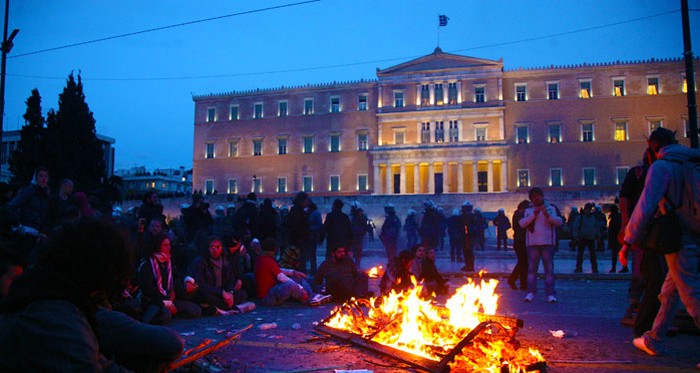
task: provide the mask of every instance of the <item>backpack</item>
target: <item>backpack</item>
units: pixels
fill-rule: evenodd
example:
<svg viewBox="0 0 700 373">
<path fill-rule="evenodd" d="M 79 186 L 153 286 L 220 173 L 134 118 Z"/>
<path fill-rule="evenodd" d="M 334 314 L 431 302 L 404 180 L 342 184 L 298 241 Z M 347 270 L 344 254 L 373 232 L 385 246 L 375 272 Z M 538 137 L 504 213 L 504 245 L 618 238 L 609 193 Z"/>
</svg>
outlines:
<svg viewBox="0 0 700 373">
<path fill-rule="evenodd" d="M 680 162 L 675 162 L 681 164 L 681 172 L 683 180 L 683 185 L 681 194 L 682 199 L 674 211 L 678 217 L 682 225 L 696 234 L 700 234 L 700 158 L 696 157 Z"/>
</svg>

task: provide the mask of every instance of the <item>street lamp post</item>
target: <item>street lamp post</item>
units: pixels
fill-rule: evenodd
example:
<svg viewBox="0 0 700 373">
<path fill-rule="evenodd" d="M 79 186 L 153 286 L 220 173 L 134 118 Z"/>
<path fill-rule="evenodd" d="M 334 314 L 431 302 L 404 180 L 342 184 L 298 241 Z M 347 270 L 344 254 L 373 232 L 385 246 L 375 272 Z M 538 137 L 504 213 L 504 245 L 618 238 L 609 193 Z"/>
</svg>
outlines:
<svg viewBox="0 0 700 373">
<path fill-rule="evenodd" d="M 13 40 L 19 31 L 19 29 L 14 29 L 8 39 L 8 29 L 9 7 L 9 0 L 6 0 L 4 18 L 4 29 L 2 45 L 0 46 L 2 57 L 1 55 L 0 70 L 0 144 L 2 144 L 2 134 L 4 127 L 5 86 L 6 66 L 6 58 L 13 46 Z"/>
</svg>

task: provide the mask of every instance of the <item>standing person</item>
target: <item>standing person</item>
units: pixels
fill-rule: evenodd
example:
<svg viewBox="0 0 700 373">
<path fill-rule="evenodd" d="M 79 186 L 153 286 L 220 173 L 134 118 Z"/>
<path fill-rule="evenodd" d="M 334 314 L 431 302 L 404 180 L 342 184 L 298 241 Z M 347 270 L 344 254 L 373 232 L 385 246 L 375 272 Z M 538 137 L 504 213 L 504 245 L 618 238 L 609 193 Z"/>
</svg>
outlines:
<svg viewBox="0 0 700 373">
<path fill-rule="evenodd" d="M 350 247 L 350 243 L 352 238 L 352 226 L 349 218 L 342 210 L 344 203 L 339 199 L 335 199 L 332 207 L 332 211 L 326 215 L 321 236 L 321 241 L 326 240 L 326 259 L 332 258 L 332 254 L 334 250 L 340 247 L 346 248 Z"/>
<path fill-rule="evenodd" d="M 309 205 L 309 218 L 310 240 L 309 244 L 310 252 L 309 251 L 310 267 L 309 274 L 314 277 L 317 272 L 317 249 L 320 242 L 321 234 L 323 227 L 323 219 L 317 205 L 312 200 Z"/>
<path fill-rule="evenodd" d="M 384 206 L 385 216 L 385 220 L 382 226 L 379 237 L 385 248 L 387 255 L 387 262 L 391 263 L 396 256 L 398 239 L 401 227 L 401 220 L 396 215 L 395 206 L 390 203 Z"/>
<path fill-rule="evenodd" d="M 289 230 L 289 245 L 294 246 L 299 249 L 303 255 L 308 255 L 311 251 L 309 247 L 311 244 L 311 234 L 309 218 L 310 214 L 310 204 L 311 202 L 308 196 L 305 192 L 299 192 L 292 201 L 292 207 L 289 212 L 287 223 Z M 302 257 L 303 268 L 305 268 L 306 262 L 311 258 Z M 279 246 L 283 248 L 286 246 Z"/>
<path fill-rule="evenodd" d="M 621 225 L 621 216 L 617 205 L 610 205 L 610 212 L 607 229 L 608 239 L 608 246 L 611 252 L 611 268 L 610 273 L 616 273 L 616 267 L 618 260 L 618 254 L 621 246 L 617 239 Z M 625 273 L 629 271 L 627 266 L 622 266 L 620 273 Z"/>
<path fill-rule="evenodd" d="M 456 208 L 452 209 L 452 215 L 447 220 L 447 230 L 450 242 L 450 258 L 451 262 L 463 262 L 463 254 L 465 242 L 464 241 L 464 223 L 460 214 L 460 210 Z"/>
<path fill-rule="evenodd" d="M 633 341 L 635 346 L 650 355 L 656 356 L 664 353 L 664 339 L 681 301 L 697 327 L 700 327 L 700 275 L 697 268 L 700 263 L 700 219 L 698 215 L 697 185 L 698 179 L 686 180 L 693 174 L 697 175 L 700 164 L 700 150 L 687 148 L 677 143 L 674 132 L 662 127 L 653 131 L 649 139 L 649 146 L 658 159 L 649 168 L 644 189 L 636 207 L 625 230 L 624 243 L 620 253 L 621 264 L 626 265 L 626 253 L 630 246 L 642 239 L 645 229 L 658 209 L 660 213 L 676 213 L 681 230 L 680 244 L 677 252 L 668 253 L 664 255 L 668 271 L 659 295 L 661 304 L 651 329 Z M 685 171 L 685 167 L 691 168 L 690 173 Z"/>
<path fill-rule="evenodd" d="M 516 254 L 517 262 L 511 274 L 508 279 L 508 283 L 512 290 L 517 290 L 516 280 L 519 280 L 519 290 L 527 290 L 528 262 L 528 254 L 526 244 L 526 229 L 518 223 L 524 216 L 525 210 L 530 206 L 530 202 L 527 200 L 523 200 L 518 205 L 516 210 L 513 214 L 512 219 L 514 223 L 512 227 L 514 233 L 513 236 L 513 248 Z"/>
<path fill-rule="evenodd" d="M 605 247 L 605 239 L 607 236 L 606 226 L 607 227 L 605 215 L 603 211 L 601 206 L 596 204 L 594 207 L 594 211 L 593 215 L 597 218 L 599 233 L 596 240 L 596 251 L 604 251 Z"/>
<path fill-rule="evenodd" d="M 351 204 L 351 218 L 352 236 L 350 246 L 354 261 L 357 268 L 361 268 L 361 261 L 363 253 L 363 243 L 366 231 L 367 223 L 368 219 L 358 201 L 356 201 Z"/>
<path fill-rule="evenodd" d="M 487 220 L 483 216 L 480 208 L 474 208 L 474 225 L 475 229 L 474 230 L 475 234 L 474 241 L 474 247 L 478 247 L 480 251 L 485 250 L 485 231 L 488 225 Z"/>
<path fill-rule="evenodd" d="M 263 240 L 269 237 L 276 238 L 277 236 L 277 231 L 279 227 L 280 221 L 279 215 L 270 198 L 265 198 L 260 208 L 256 221 L 256 226 L 251 237 L 251 238 L 258 238 L 259 240 Z M 249 244 L 249 242 L 243 242 L 243 244 Z"/>
<path fill-rule="evenodd" d="M 48 223 L 48 212 L 49 190 L 48 186 L 49 178 L 49 174 L 47 169 L 43 167 L 39 167 L 36 171 L 30 185 L 21 189 L 17 195 L 7 203 L 7 212 L 14 227 L 15 232 L 19 234 L 21 251 L 27 256 L 40 238 L 45 237 Z"/>
<path fill-rule="evenodd" d="M 241 205 L 236 211 L 234 218 L 234 235 L 245 245 L 249 245 L 251 239 L 256 237 L 258 226 L 258 217 L 259 213 L 257 203 L 257 195 L 252 192 L 247 194 L 246 198 Z"/>
<path fill-rule="evenodd" d="M 581 273 L 582 269 L 583 255 L 586 248 L 588 248 L 593 273 L 598 273 L 598 266 L 596 254 L 596 243 L 600 234 L 599 221 L 594 210 L 596 206 L 592 203 L 586 203 L 583 211 L 576 220 L 572 234 L 578 244 L 577 260 L 576 264 L 575 273 Z"/>
<path fill-rule="evenodd" d="M 575 223 L 580 215 L 579 210 L 577 206 L 572 206 L 568 217 L 565 223 L 568 226 L 569 232 L 572 235 L 570 240 L 569 245 L 571 251 L 576 251 L 578 246 L 575 239 L 573 237 L 573 232 Z"/>
<path fill-rule="evenodd" d="M 511 224 L 508 218 L 505 214 L 504 208 L 500 208 L 495 219 L 494 217 L 493 223 L 497 230 L 497 250 L 500 250 L 502 243 L 504 251 L 508 250 L 507 249 L 508 243 L 507 231 L 511 228 Z"/>
<path fill-rule="evenodd" d="M 404 224 L 404 231 L 406 232 L 407 246 L 411 247 L 418 242 L 418 231 L 417 218 L 415 210 L 409 209 L 406 216 Z"/>
<path fill-rule="evenodd" d="M 555 209 L 544 198 L 543 191 L 536 187 L 529 190 L 529 196 L 532 206 L 526 209 L 523 218 L 519 220 L 519 224 L 522 228 L 526 228 L 526 242 L 528 258 L 527 294 L 523 301 L 532 303 L 537 289 L 536 280 L 540 259 L 542 260 L 545 276 L 545 292 L 548 303 L 556 303 L 554 275 L 553 271 L 554 263 L 553 257 L 556 240 L 556 228 L 562 224 L 562 220 L 556 213 Z"/>
<path fill-rule="evenodd" d="M 48 203 L 48 221 L 51 228 L 55 228 L 61 224 L 70 214 L 70 208 L 76 204 L 73 198 L 74 185 L 72 180 L 68 179 L 64 179 L 60 181 L 59 191 L 57 194 L 50 196 Z"/>
<path fill-rule="evenodd" d="M 426 200 L 424 203 L 424 211 L 420 226 L 420 236 L 422 244 L 428 249 L 432 248 L 437 249 L 441 235 L 442 225 L 442 219 L 436 205 L 430 200 Z"/>
<path fill-rule="evenodd" d="M 462 227 L 463 235 L 463 251 L 465 264 L 461 269 L 462 271 L 469 272 L 474 272 L 475 268 L 474 242 L 476 239 L 476 230 L 475 219 L 471 202 L 465 201 L 461 207 Z"/>
</svg>

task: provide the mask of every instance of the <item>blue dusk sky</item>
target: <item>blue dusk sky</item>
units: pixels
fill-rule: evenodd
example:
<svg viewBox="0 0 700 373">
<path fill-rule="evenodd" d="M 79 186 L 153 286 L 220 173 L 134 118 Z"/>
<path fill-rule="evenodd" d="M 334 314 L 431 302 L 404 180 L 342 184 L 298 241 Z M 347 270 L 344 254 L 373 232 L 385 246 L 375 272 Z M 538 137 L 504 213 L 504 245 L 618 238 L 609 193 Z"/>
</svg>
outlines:
<svg viewBox="0 0 700 373">
<path fill-rule="evenodd" d="M 9 30 L 20 29 L 7 62 L 4 130 L 21 129 L 26 102 L 33 88 L 39 88 L 44 112 L 58 107 L 58 97 L 71 71 L 82 76 L 87 103 L 94 114 L 97 132 L 116 139 L 116 169 L 145 165 L 148 169 L 192 166 L 194 95 L 338 81 L 376 78 L 376 68 L 386 68 L 433 52 L 438 43 L 438 14 L 449 16 L 448 26 L 439 28 L 439 45 L 445 52 L 496 60 L 502 57 L 506 69 L 602 62 L 644 60 L 652 58 L 681 58 L 683 52 L 680 1 L 640 0 L 537 1 L 491 0 L 428 1 L 409 0 L 229 1 L 219 0 L 97 0 L 11 0 Z M 694 55 L 700 54 L 699 0 L 689 0 Z M 104 41 L 79 44 L 100 39 Z"/>
</svg>

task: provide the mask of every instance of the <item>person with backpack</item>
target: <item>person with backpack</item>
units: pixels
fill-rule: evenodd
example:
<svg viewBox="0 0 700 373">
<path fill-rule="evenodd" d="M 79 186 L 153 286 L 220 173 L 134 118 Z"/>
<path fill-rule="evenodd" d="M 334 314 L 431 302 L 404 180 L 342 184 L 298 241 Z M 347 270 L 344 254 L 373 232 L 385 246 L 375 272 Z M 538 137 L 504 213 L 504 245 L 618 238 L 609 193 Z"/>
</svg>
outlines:
<svg viewBox="0 0 700 373">
<path fill-rule="evenodd" d="M 592 273 L 599 273 L 595 245 L 600 233 L 598 219 L 595 214 L 595 203 L 586 203 L 583 212 L 578 217 L 572 233 L 574 238 L 578 244 L 578 249 L 575 273 L 582 273 L 583 252 L 588 248 L 592 270 Z"/>
<path fill-rule="evenodd" d="M 657 161 L 650 166 L 642 194 L 625 230 L 624 242 L 620 255 L 620 260 L 623 265 L 627 265 L 627 252 L 632 245 L 644 238 L 645 231 L 649 226 L 655 214 L 675 214 L 680 231 L 679 243 L 664 250 L 664 257 L 669 269 L 658 297 L 661 304 L 651 329 L 632 341 L 634 346 L 652 356 L 664 355 L 664 340 L 681 301 L 696 325 L 700 328 L 700 275 L 697 270 L 700 259 L 700 202 L 700 150 L 688 148 L 677 143 L 674 132 L 661 127 L 653 131 L 649 139 L 649 147 L 656 155 Z M 670 238 L 670 228 L 663 238 Z"/>
</svg>

